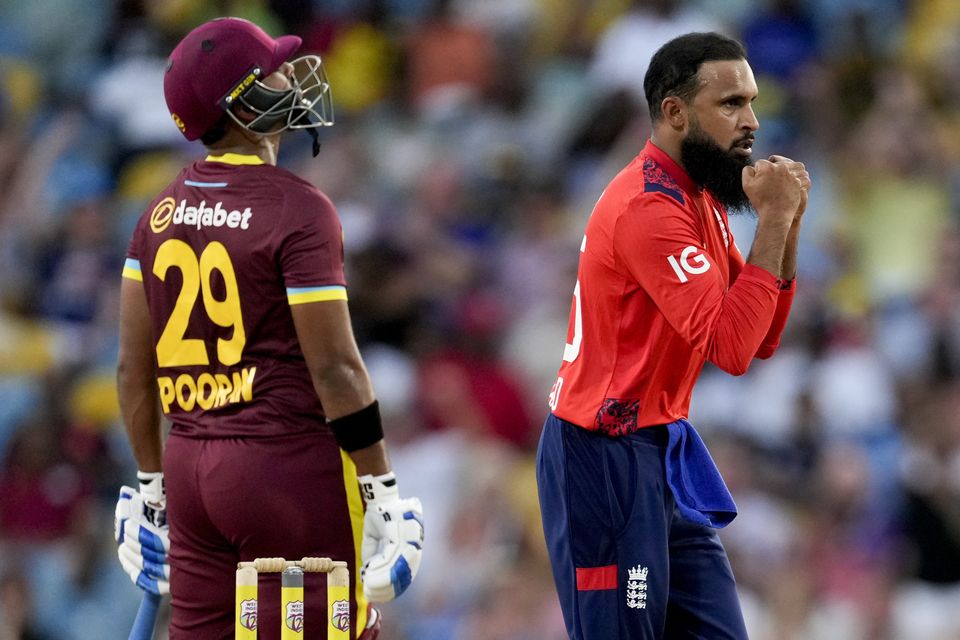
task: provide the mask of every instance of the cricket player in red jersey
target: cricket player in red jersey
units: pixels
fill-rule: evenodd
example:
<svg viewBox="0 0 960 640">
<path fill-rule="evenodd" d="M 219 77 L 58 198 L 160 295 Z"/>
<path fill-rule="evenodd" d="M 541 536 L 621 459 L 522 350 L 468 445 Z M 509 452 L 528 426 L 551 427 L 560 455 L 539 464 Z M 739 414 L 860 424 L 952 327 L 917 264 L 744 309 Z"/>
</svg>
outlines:
<svg viewBox="0 0 960 640">
<path fill-rule="evenodd" d="M 614 178 L 602 194 L 585 229 L 563 362 L 549 398 L 551 412 L 544 426 L 537 458 L 537 473 L 544 528 L 568 634 L 573 639 L 679 638 L 744 639 L 746 635 L 730 565 L 715 530 L 731 522 L 737 510 L 710 456 L 687 417 L 693 386 L 706 360 L 734 375 L 744 374 L 753 359 L 771 357 L 778 345 L 794 296 L 797 244 L 810 181 L 803 165 L 779 156 L 751 163 L 752 145 L 759 125 L 751 106 L 758 90 L 741 44 L 716 33 L 685 34 L 663 46 L 652 58 L 644 83 L 653 125 L 651 138 L 636 158 Z M 744 260 L 727 225 L 727 210 L 754 208 L 759 220 L 748 260 Z"/>
<path fill-rule="evenodd" d="M 172 595 L 171 639 L 234 638 L 234 583 L 237 562 L 262 557 L 326 556 L 349 563 L 352 580 L 348 637 L 371 640 L 379 634 L 379 614 L 367 602 L 390 600 L 407 588 L 419 568 L 423 532 L 420 501 L 400 498 L 387 455 L 376 399 L 352 333 L 343 268 L 342 230 L 333 205 L 318 189 L 276 165 L 281 133 L 302 128 L 315 135 L 315 128 L 332 124 L 331 94 L 318 56 L 293 57 L 301 42 L 297 36 L 272 38 L 248 21 L 225 17 L 197 27 L 178 44 L 170 56 L 164 82 L 165 97 L 173 120 L 188 140 L 202 139 L 210 154 L 185 168 L 148 206 L 131 239 L 122 279 L 118 381 L 121 411 L 139 469 L 140 490 L 122 489 L 116 519 L 120 561 L 141 589 Z M 258 628 L 261 638 L 278 638 L 281 624 L 278 574 L 263 575 L 258 615 L 245 615 L 240 623 Z M 327 638 L 325 580 L 321 574 L 306 574 L 305 638 Z M 172 424 L 165 444 L 161 434 L 161 412 Z M 328 621 L 343 630 L 345 618 Z"/>
</svg>

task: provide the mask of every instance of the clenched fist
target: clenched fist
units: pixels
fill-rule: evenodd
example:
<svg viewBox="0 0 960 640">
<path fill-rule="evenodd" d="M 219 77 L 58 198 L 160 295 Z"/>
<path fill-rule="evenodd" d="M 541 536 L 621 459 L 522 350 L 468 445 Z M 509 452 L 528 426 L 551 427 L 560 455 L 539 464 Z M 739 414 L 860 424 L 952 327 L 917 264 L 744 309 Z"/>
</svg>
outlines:
<svg viewBox="0 0 960 640">
<path fill-rule="evenodd" d="M 810 176 L 802 162 L 797 162 L 783 156 L 775 155 L 771 155 L 768 160 L 775 163 L 786 163 L 791 173 L 801 181 L 801 196 L 795 219 L 800 218 L 803 214 L 806 208 L 808 200 L 808 196 L 812 183 Z"/>
<path fill-rule="evenodd" d="M 810 180 L 803 164 L 781 156 L 772 156 L 767 160 L 760 160 L 753 166 L 744 167 L 742 174 L 742 182 L 744 190 L 761 219 L 768 219 L 772 222 L 780 222 L 788 226 L 805 209 Z"/>
</svg>

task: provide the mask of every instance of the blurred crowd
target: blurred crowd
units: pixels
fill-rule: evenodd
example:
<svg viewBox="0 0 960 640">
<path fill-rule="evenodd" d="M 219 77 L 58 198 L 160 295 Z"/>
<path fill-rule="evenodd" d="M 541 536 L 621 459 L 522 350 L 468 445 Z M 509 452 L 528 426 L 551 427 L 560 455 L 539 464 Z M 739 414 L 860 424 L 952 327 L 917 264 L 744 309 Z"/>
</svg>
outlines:
<svg viewBox="0 0 960 640">
<path fill-rule="evenodd" d="M 149 200 L 203 149 L 181 139 L 161 96 L 165 57 L 183 33 L 218 14 L 247 17 L 274 35 L 296 32 L 325 61 L 338 115 L 315 159 L 307 135 L 288 134 L 279 162 L 329 194 L 342 216 L 354 327 L 377 390 L 402 492 L 422 498 L 428 525 L 422 573 L 406 596 L 385 608 L 384 637 L 394 640 L 553 640 L 565 637 L 539 525 L 533 458 L 549 390 L 560 363 L 583 226 L 605 183 L 639 151 L 650 129 L 641 83 L 650 55 L 675 34 L 714 29 L 744 40 L 760 88 L 758 158 L 775 152 L 805 161 L 815 183 L 804 225 L 797 299 L 780 353 L 737 379 L 707 367 L 695 392 L 691 419 L 705 436 L 742 512 L 722 534 L 738 579 L 751 637 L 757 640 L 954 640 L 960 638 L 960 287 L 960 3 L 949 0 L 169 0 L 0 0 L 0 436 L 0 640 L 125 637 L 140 597 L 116 562 L 111 518 L 119 485 L 133 483 L 135 467 L 118 418 L 114 385 L 119 277 L 129 233 Z M 732 220 L 733 232 L 746 252 L 755 220 L 744 214 Z"/>
</svg>

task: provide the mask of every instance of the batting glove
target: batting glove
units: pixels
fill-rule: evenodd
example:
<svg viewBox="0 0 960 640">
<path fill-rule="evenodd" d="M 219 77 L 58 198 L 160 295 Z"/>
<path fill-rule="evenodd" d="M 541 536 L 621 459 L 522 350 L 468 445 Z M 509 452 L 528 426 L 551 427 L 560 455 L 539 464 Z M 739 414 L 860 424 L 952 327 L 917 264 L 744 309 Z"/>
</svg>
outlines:
<svg viewBox="0 0 960 640">
<path fill-rule="evenodd" d="M 143 512 L 146 519 L 157 527 L 163 527 L 166 523 L 166 499 L 163 472 L 148 472 L 138 471 L 137 476 L 139 483 L 139 492 L 142 498 L 144 507 Z"/>
<path fill-rule="evenodd" d="M 386 602 L 394 599 L 408 588 L 419 570 L 422 554 L 422 545 L 424 533 L 421 502 L 416 498 L 400 499 L 394 472 L 378 476 L 365 475 L 358 478 L 366 503 L 362 549 L 363 566 L 361 576 L 366 597 L 372 602 Z"/>
<path fill-rule="evenodd" d="M 144 494 L 124 485 L 121 489 L 115 512 L 115 539 L 118 545 L 118 555 L 121 565 L 134 584 L 145 591 L 160 595 L 168 594 L 170 569 L 168 561 L 169 535 L 165 517 L 165 500 L 156 500 L 157 495 L 151 495 L 149 502 L 145 500 Z"/>
</svg>

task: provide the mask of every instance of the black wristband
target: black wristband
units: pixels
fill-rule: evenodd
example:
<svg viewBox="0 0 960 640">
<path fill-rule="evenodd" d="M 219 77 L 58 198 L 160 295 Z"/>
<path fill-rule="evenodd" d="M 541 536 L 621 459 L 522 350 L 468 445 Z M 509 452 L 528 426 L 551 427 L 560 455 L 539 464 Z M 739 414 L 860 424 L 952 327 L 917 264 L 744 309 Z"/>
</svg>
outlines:
<svg viewBox="0 0 960 640">
<path fill-rule="evenodd" d="M 329 420 L 328 424 L 340 448 L 349 453 L 371 446 L 383 438 L 383 433 L 378 400 L 360 410 L 333 420 Z"/>
</svg>

